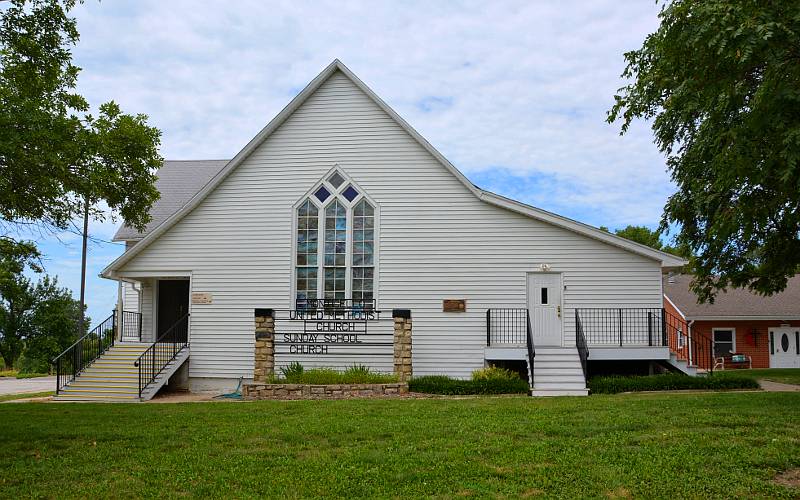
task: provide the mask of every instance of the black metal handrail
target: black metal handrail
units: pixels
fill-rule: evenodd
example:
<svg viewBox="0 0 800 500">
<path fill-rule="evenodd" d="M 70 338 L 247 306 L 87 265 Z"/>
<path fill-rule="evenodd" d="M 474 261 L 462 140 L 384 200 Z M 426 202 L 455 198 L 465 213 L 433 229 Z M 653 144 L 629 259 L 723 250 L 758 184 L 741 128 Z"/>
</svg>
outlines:
<svg viewBox="0 0 800 500">
<path fill-rule="evenodd" d="M 140 341 L 141 337 L 142 327 L 141 314 L 137 312 L 127 311 L 123 311 L 120 332 L 120 340 L 136 341 Z"/>
<path fill-rule="evenodd" d="M 587 345 L 621 346 L 647 346 L 666 347 L 668 343 L 665 316 L 663 308 L 579 308 L 575 310 L 580 317 Z"/>
<path fill-rule="evenodd" d="M 75 379 L 79 373 L 111 347 L 115 344 L 116 328 L 116 312 L 112 314 L 97 326 L 79 339 L 50 362 L 55 366 L 56 378 L 56 395 L 60 392 L 63 387 Z"/>
<path fill-rule="evenodd" d="M 589 351 L 584 333 L 579 311 L 577 309 L 575 313 L 576 327 L 576 345 L 585 381 L 587 381 L 587 362 L 589 355 Z"/>
<path fill-rule="evenodd" d="M 525 308 L 493 308 L 486 311 L 486 322 L 487 346 L 499 344 L 514 344 L 521 345 L 527 343 L 528 332 L 530 332 L 528 310 Z"/>
<path fill-rule="evenodd" d="M 535 349 L 535 345 L 533 341 L 532 331 L 531 327 L 530 318 L 530 312 L 526 309 L 527 328 L 526 337 L 526 345 L 528 353 L 529 373 L 529 381 L 531 390 L 533 389 L 534 379 L 534 369 Z"/>
<path fill-rule="evenodd" d="M 706 336 L 697 332 L 689 332 L 688 324 L 684 319 L 665 310 L 664 317 L 668 347 L 675 354 L 678 359 L 686 361 L 687 366 L 708 370 L 710 374 L 713 373 L 714 364 L 713 345 L 713 341 Z"/>
<path fill-rule="evenodd" d="M 155 379 L 164 369 L 189 343 L 188 338 L 189 313 L 187 313 L 166 330 L 152 345 L 147 348 L 134 364 L 138 369 L 138 393 L 140 398 L 146 386 L 152 383 Z"/>
</svg>

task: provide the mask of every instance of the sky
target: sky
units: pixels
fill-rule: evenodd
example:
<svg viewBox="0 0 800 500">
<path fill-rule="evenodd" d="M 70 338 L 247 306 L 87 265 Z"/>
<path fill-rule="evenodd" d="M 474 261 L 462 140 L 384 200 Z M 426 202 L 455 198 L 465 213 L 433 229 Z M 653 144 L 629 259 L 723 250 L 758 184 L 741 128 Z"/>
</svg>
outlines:
<svg viewBox="0 0 800 500">
<path fill-rule="evenodd" d="M 493 192 L 596 226 L 657 225 L 666 199 L 673 191 L 663 156 L 655 149 L 648 123 L 637 123 L 621 138 L 619 124 L 609 125 L 605 120 L 616 90 L 623 85 L 624 52 L 638 48 L 657 27 L 659 6 L 653 1 L 621 2 L 617 0 L 490 2 L 341 1 L 233 2 L 88 0 L 74 9 L 82 39 L 72 52 L 80 71 L 78 89 L 94 107 L 113 99 L 128 113 L 144 113 L 162 133 L 161 155 L 167 159 L 230 159 L 335 57 L 340 59 L 474 183 Z M 86 300 L 93 325 L 109 315 L 116 301 L 116 283 L 97 276 L 124 248 L 111 240 L 119 222 L 91 223 Z M 36 238 L 46 256 L 45 267 L 78 296 L 80 277 L 80 236 L 69 233 Z"/>
</svg>

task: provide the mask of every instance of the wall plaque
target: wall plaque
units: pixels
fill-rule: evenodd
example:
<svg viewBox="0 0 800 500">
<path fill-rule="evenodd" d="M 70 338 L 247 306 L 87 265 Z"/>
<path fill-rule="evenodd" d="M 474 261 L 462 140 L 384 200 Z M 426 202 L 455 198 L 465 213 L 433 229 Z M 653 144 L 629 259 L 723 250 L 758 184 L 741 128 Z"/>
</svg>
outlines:
<svg viewBox="0 0 800 500">
<path fill-rule="evenodd" d="M 466 299 L 443 299 L 443 312 L 466 312 Z"/>
<path fill-rule="evenodd" d="M 207 292 L 195 292 L 191 294 L 191 304 L 212 304 L 212 294 Z"/>
</svg>

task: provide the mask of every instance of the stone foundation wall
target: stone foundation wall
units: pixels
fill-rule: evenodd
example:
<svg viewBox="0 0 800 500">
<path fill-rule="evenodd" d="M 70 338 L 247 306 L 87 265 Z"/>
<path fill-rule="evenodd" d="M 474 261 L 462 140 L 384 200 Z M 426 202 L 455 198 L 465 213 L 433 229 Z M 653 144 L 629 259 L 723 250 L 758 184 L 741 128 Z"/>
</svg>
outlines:
<svg viewBox="0 0 800 500">
<path fill-rule="evenodd" d="M 269 399 L 330 399 L 353 398 L 382 397 L 398 396 L 408 393 L 408 385 L 404 383 L 374 384 L 347 384 L 325 385 L 299 384 L 267 384 L 256 383 L 252 384 L 244 384 L 242 388 L 243 397 L 250 400 Z"/>
</svg>

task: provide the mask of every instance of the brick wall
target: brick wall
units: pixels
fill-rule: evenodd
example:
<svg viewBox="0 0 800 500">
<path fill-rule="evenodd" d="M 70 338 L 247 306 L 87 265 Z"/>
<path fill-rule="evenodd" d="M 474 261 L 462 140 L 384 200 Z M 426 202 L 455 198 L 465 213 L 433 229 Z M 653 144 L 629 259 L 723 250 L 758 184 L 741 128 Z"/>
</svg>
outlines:
<svg viewBox="0 0 800 500">
<path fill-rule="evenodd" d="M 735 349 L 737 353 L 745 354 L 752 357 L 752 368 L 769 368 L 769 328 L 776 327 L 786 324 L 793 326 L 800 326 L 800 321 L 763 320 L 753 321 L 695 321 L 692 325 L 692 331 L 705 335 L 712 340 L 712 328 L 735 328 Z"/>
</svg>

